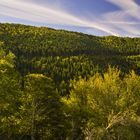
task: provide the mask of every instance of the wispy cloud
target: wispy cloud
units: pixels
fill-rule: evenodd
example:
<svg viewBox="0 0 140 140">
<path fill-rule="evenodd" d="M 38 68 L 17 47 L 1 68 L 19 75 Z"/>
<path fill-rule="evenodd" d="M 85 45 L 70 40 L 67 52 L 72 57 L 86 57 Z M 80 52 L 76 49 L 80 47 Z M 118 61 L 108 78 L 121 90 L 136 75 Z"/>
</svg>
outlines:
<svg viewBox="0 0 140 140">
<path fill-rule="evenodd" d="M 140 10 L 140 6 L 137 4 L 136 3 L 134 0 L 108 0 L 106 1 L 110 2 L 115 5 L 121 8 L 124 14 L 129 15 L 133 17 L 138 19 L 139 21 L 140 19 L 140 14 L 139 16 Z"/>
<path fill-rule="evenodd" d="M 57 10 L 55 7 L 54 9 L 46 6 L 45 7 L 37 5 L 33 3 L 30 3 L 17 0 L 0 0 L 0 14 L 3 15 L 9 16 L 22 19 L 29 20 L 29 21 L 45 23 L 56 24 L 68 25 L 75 26 L 82 26 L 86 27 L 93 28 L 100 30 L 109 34 L 115 35 L 119 35 L 118 34 L 114 32 L 110 29 L 101 24 L 99 24 L 95 22 L 91 22 L 84 20 L 81 19 L 75 16 L 60 10 Z"/>
<path fill-rule="evenodd" d="M 133 0 L 105 0 L 119 7 L 120 9 L 119 11 L 111 12 L 103 15 L 104 19 L 109 23 L 113 24 L 114 27 L 112 28 L 117 28 L 123 32 L 123 34 L 124 32 L 126 37 L 126 35 L 133 36 L 140 36 L 140 31 L 139 33 L 140 26 L 140 6 Z M 139 26 L 137 26 L 138 24 Z"/>
<path fill-rule="evenodd" d="M 128 36 L 126 35 L 133 36 L 140 36 L 140 34 L 138 31 L 137 25 L 139 25 L 140 23 L 140 19 L 139 12 L 140 14 L 140 9 L 139 5 L 136 4 L 134 0 L 105 0 L 108 2 L 113 4 L 121 9 L 122 10 L 107 13 L 103 14 L 102 13 L 100 17 L 97 17 L 93 14 L 92 13 L 93 17 L 95 16 L 94 21 L 87 20 L 88 15 L 86 15 L 86 19 L 81 18 L 67 12 L 62 8 L 58 8 L 57 5 L 55 7 L 54 5 L 50 7 L 46 2 L 47 6 L 45 5 L 40 5 L 36 4 L 33 0 L 30 0 L 30 2 L 23 0 L 0 0 L 0 16 L 6 16 L 20 19 L 38 23 L 53 24 L 66 25 L 73 26 L 86 27 L 89 31 L 91 28 L 91 32 L 87 31 L 91 33 L 95 30 L 92 29 L 98 30 L 99 32 L 103 32 L 103 34 L 110 35 L 114 35 L 119 36 L 123 35 Z M 136 19 L 138 21 L 132 21 L 127 19 L 131 17 L 132 17 Z"/>
</svg>

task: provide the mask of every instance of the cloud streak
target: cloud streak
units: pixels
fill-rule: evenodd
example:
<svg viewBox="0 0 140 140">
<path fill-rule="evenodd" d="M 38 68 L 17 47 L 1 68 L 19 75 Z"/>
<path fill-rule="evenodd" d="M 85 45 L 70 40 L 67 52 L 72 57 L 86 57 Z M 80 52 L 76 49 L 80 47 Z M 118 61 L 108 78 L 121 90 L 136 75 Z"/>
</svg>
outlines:
<svg viewBox="0 0 140 140">
<path fill-rule="evenodd" d="M 112 35 L 118 35 L 118 34 L 114 32 L 110 29 L 101 24 L 99 24 L 95 22 L 91 22 L 84 20 L 81 19 L 77 17 L 67 13 L 63 11 L 57 10 L 55 7 L 54 9 L 47 7 L 40 6 L 33 3 L 29 3 L 17 0 L 0 0 L 0 14 L 3 15 L 12 17 L 22 19 L 40 23 L 58 24 L 64 25 L 77 26 L 81 26 L 85 27 L 94 28 L 102 31 Z"/>
<path fill-rule="evenodd" d="M 140 6 L 137 4 L 136 3 L 134 0 L 126 0 L 128 1 L 124 0 L 125 1 L 121 0 L 116 0 L 118 1 L 114 0 L 106 0 L 109 2 L 121 8 L 123 12 L 125 15 L 129 15 L 133 17 L 138 19 L 139 21 L 140 17 L 140 14 L 139 16 L 140 10 Z"/>
<path fill-rule="evenodd" d="M 121 10 L 116 11 L 103 14 L 99 17 L 94 18 L 94 21 L 85 20 L 85 19 L 78 17 L 63 10 L 57 7 L 44 6 L 36 4 L 32 1 L 29 2 L 21 0 L 0 0 L 0 16 L 10 17 L 20 19 L 37 23 L 42 24 L 51 24 L 68 26 L 72 26 L 85 27 L 92 32 L 95 30 L 107 35 L 124 36 L 128 36 L 126 35 L 133 36 L 140 36 L 140 34 L 138 30 L 140 26 L 140 17 L 139 15 L 140 11 L 140 7 L 132 0 L 122 1 L 124 0 L 107 0 L 105 1 L 111 3 L 114 5 L 120 8 Z M 127 19 L 131 17 L 132 17 L 138 21 L 131 21 Z"/>
<path fill-rule="evenodd" d="M 104 19 L 111 23 L 113 23 L 114 28 L 118 28 L 118 29 L 123 31 L 123 32 L 127 34 L 125 35 L 136 36 L 140 36 L 140 31 L 139 33 L 140 27 L 140 14 L 139 16 L 140 10 L 140 6 L 133 0 L 126 0 L 128 1 L 124 0 L 125 1 L 119 0 L 105 0 L 120 8 L 121 10 L 105 14 L 104 17 Z M 131 19 L 131 23 L 130 21 Z M 136 21 L 133 21 L 134 20 Z M 123 24 L 120 24 L 121 23 Z"/>
</svg>

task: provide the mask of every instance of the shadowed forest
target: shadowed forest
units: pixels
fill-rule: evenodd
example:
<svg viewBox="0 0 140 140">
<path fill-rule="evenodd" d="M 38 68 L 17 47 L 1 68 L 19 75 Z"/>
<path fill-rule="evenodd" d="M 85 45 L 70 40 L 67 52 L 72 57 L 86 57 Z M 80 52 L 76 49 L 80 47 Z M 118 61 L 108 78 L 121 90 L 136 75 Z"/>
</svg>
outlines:
<svg viewBox="0 0 140 140">
<path fill-rule="evenodd" d="M 88 35 L 80 33 L 72 32 L 61 30 L 56 30 L 45 27 L 36 27 L 17 24 L 0 24 L 0 140 L 139 140 L 140 134 L 140 38 L 117 37 L 113 36 L 100 37 Z"/>
</svg>

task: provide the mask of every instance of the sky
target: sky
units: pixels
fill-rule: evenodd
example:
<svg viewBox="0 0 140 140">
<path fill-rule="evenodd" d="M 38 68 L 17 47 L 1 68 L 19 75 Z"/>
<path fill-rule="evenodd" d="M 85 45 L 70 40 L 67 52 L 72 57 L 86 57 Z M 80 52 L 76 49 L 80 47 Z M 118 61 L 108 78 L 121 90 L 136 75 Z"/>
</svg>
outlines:
<svg viewBox="0 0 140 140">
<path fill-rule="evenodd" d="M 140 0 L 0 0 L 0 22 L 5 23 L 17 23 L 36 26 L 45 26 L 57 29 L 62 29 L 90 34 L 98 36 L 103 36 L 110 35 L 119 36 L 140 37 Z"/>
</svg>

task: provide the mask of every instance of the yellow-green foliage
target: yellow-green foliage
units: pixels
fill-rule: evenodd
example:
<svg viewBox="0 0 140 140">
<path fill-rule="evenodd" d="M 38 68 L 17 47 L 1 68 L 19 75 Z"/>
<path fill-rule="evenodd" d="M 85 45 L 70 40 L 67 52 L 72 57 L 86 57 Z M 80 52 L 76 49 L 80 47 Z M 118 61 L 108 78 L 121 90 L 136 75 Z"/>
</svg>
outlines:
<svg viewBox="0 0 140 140">
<path fill-rule="evenodd" d="M 134 71 L 131 72 L 122 79 L 120 76 L 120 71 L 117 69 L 109 67 L 108 71 L 102 75 L 98 74 L 98 73 L 93 77 L 88 80 L 81 79 L 74 85 L 74 89 L 71 91 L 69 99 L 65 99 L 64 102 L 72 111 L 71 113 L 69 112 L 72 116 L 70 120 L 75 124 L 72 131 L 75 131 L 75 127 L 79 127 L 81 129 L 81 134 L 84 134 L 84 137 L 88 139 L 88 138 L 97 140 L 102 139 L 114 139 L 127 140 L 131 139 L 134 140 L 138 140 L 139 133 L 135 131 L 140 129 L 140 102 L 139 104 L 140 98 L 140 77 L 135 74 Z M 83 120 L 86 122 L 81 126 Z M 81 123 L 77 124 L 80 118 Z"/>
<path fill-rule="evenodd" d="M 0 24 L 0 139 L 9 140 L 14 140 L 18 139 L 25 140 L 29 139 L 44 140 L 117 140 L 139 140 L 140 134 L 140 77 L 138 76 L 140 73 L 140 38 L 125 38 L 109 36 L 107 37 L 99 37 L 91 36 L 79 33 L 57 30 L 41 27 L 35 27 L 16 24 Z M 119 69 L 111 68 L 112 66 L 120 68 Z M 63 95 L 62 99 L 59 95 Z M 111 66 L 108 69 L 108 64 Z"/>
</svg>

